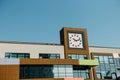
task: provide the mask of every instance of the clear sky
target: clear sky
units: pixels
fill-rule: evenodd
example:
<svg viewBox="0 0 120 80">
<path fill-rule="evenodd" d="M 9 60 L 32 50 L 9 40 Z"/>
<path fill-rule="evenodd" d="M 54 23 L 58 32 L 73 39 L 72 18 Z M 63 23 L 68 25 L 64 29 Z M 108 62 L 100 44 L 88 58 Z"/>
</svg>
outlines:
<svg viewBox="0 0 120 80">
<path fill-rule="evenodd" d="M 60 44 L 59 31 L 62 27 L 86 28 L 88 32 L 88 36 L 89 46 L 94 46 L 113 47 L 120 47 L 120 0 L 0 0 L 0 41 L 12 41 L 27 42 L 31 42 L 50 43 L 55 43 Z"/>
</svg>

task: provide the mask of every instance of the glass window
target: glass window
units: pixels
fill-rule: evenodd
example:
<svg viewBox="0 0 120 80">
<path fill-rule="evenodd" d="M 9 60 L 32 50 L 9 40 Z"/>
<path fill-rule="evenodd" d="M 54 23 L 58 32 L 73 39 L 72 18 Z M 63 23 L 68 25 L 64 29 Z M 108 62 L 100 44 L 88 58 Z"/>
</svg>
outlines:
<svg viewBox="0 0 120 80">
<path fill-rule="evenodd" d="M 117 69 L 117 76 L 119 76 L 120 74 L 120 69 Z"/>
<path fill-rule="evenodd" d="M 79 77 L 79 73 L 78 72 L 74 72 L 73 75 L 74 78 L 78 78 Z"/>
<path fill-rule="evenodd" d="M 11 53 L 10 56 L 10 58 L 18 58 L 18 54 L 14 53 Z"/>
<path fill-rule="evenodd" d="M 58 65 L 54 65 L 53 68 L 53 73 L 58 74 Z"/>
<path fill-rule="evenodd" d="M 74 65 L 73 68 L 73 77 L 78 77 L 76 78 L 83 77 L 84 79 L 88 79 L 89 77 L 88 68 L 84 66 L 82 66 Z"/>
<path fill-rule="evenodd" d="M 113 58 L 108 58 L 110 64 L 114 63 L 114 62 Z"/>
<path fill-rule="evenodd" d="M 25 66 L 21 66 L 23 67 L 20 67 L 20 76 L 21 78 L 25 78 L 28 77 L 29 79 L 29 67 Z"/>
<path fill-rule="evenodd" d="M 27 78 L 61 78 L 70 77 L 68 78 L 73 77 L 73 74 L 72 65 L 20 65 L 20 79 Z M 67 71 L 70 70 L 72 71 Z"/>
<path fill-rule="evenodd" d="M 99 55 L 95 55 L 94 58 L 95 59 L 99 60 L 100 64 L 96 69 L 96 74 L 97 78 L 102 79 L 111 79 L 111 78 L 115 79 L 117 71 L 115 66 L 115 62 L 113 58 L 113 56 L 106 56 L 102 55 L 104 56 Z M 114 74 L 111 73 L 115 72 L 114 73 Z"/>
<path fill-rule="evenodd" d="M 60 57 L 60 55 L 58 54 L 50 54 L 50 59 L 59 59 Z"/>
<path fill-rule="evenodd" d="M 59 65 L 59 69 L 58 67 L 59 71 L 60 74 L 65 74 L 65 65 Z"/>
<path fill-rule="evenodd" d="M 78 59 L 87 59 L 87 56 L 85 55 L 78 55 Z"/>
<path fill-rule="evenodd" d="M 5 53 L 5 58 L 30 58 L 30 54 L 28 53 Z"/>
<path fill-rule="evenodd" d="M 66 78 L 73 78 L 73 73 L 71 74 L 66 74 Z"/>
<path fill-rule="evenodd" d="M 54 74 L 54 78 L 59 78 L 58 74 Z"/>
<path fill-rule="evenodd" d="M 72 66 L 73 65 L 66 65 L 66 73 L 71 74 L 73 73 Z"/>
<path fill-rule="evenodd" d="M 116 73 L 112 73 L 112 79 L 116 79 L 117 75 L 116 77 Z"/>
<path fill-rule="evenodd" d="M 72 55 L 69 54 L 68 57 L 70 59 L 72 59 Z"/>
<path fill-rule="evenodd" d="M 52 59 L 60 59 L 60 54 L 39 54 L 39 58 L 43 58 Z"/>
<path fill-rule="evenodd" d="M 105 66 L 106 69 L 110 69 L 110 64 L 108 63 L 106 63 Z"/>
<path fill-rule="evenodd" d="M 94 60 L 99 60 L 99 57 L 94 57 Z"/>
<path fill-rule="evenodd" d="M 89 77 L 89 73 L 87 73 L 86 78 L 87 79 L 91 78 Z"/>
<path fill-rule="evenodd" d="M 105 63 L 109 63 L 108 58 L 108 56 L 104 56 L 104 59 Z"/>
<path fill-rule="evenodd" d="M 68 55 L 69 59 L 87 59 L 87 56 L 83 54 L 84 55 L 80 54 L 70 54 Z"/>
<path fill-rule="evenodd" d="M 98 79 L 99 79 L 103 78 L 101 77 L 101 73 L 96 73 Z"/>
<path fill-rule="evenodd" d="M 104 57 L 103 56 L 99 56 L 100 63 L 103 63 L 104 61 Z"/>
<path fill-rule="evenodd" d="M 59 74 L 59 78 L 65 78 L 65 73 L 61 73 L 63 74 Z"/>
<path fill-rule="evenodd" d="M 77 55 L 75 54 L 73 54 L 72 57 L 72 59 L 77 59 Z"/>
</svg>

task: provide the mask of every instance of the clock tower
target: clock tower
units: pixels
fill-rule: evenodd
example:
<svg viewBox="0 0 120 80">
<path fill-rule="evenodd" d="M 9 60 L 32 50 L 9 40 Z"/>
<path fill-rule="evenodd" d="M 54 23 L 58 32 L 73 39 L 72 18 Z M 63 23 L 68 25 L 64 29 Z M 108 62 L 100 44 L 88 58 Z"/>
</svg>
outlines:
<svg viewBox="0 0 120 80">
<path fill-rule="evenodd" d="M 89 54 L 88 43 L 87 30 L 83 28 L 69 28 L 65 27 L 61 29 L 60 34 L 60 41 L 63 46 L 64 44 L 64 48 L 65 54 L 66 59 L 69 59 L 69 55 L 72 55 L 70 54 L 75 55 L 73 54 L 80 55 L 86 55 L 89 60 Z"/>
</svg>

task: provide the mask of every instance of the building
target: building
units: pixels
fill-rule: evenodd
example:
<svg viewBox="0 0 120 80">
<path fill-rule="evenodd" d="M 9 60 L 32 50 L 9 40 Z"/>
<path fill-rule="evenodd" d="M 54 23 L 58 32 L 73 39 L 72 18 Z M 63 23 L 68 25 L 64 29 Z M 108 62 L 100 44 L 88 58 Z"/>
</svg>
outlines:
<svg viewBox="0 0 120 80">
<path fill-rule="evenodd" d="M 80 28 L 66 28 L 66 27 L 60 30 L 60 44 L 48 44 L 40 43 L 20 42 L 0 42 L 0 80 L 84 80 L 107 80 L 105 79 L 114 80 L 120 76 L 120 58 L 119 60 L 120 52 L 120 48 L 103 47 L 89 46 L 88 45 L 87 33 L 86 29 Z"/>
</svg>

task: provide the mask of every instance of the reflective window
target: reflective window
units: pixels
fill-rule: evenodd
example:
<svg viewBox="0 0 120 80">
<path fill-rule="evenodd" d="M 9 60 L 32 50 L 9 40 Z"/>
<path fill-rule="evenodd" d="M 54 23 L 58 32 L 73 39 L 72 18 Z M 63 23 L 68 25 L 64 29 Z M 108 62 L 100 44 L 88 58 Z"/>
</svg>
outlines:
<svg viewBox="0 0 120 80">
<path fill-rule="evenodd" d="M 110 64 L 113 64 L 114 62 L 113 58 L 108 58 Z"/>
<path fill-rule="evenodd" d="M 113 58 L 113 56 L 100 56 L 102 55 L 98 56 L 100 55 L 96 55 L 95 54 L 94 59 L 99 60 L 99 65 L 96 70 L 96 74 L 97 78 L 102 79 L 115 79 L 117 76 L 117 67 L 116 69 L 117 64 L 114 62 L 118 62 L 114 60 L 116 59 Z"/>
<path fill-rule="evenodd" d="M 82 77 L 85 79 L 89 79 L 89 74 L 88 67 L 84 66 L 82 66 L 74 65 L 73 68 L 73 77 L 77 78 Z"/>
<path fill-rule="evenodd" d="M 68 55 L 69 59 L 87 59 L 87 56 L 83 54 L 70 54 Z"/>
<path fill-rule="evenodd" d="M 30 54 L 28 53 L 5 53 L 5 58 L 30 58 Z"/>
<path fill-rule="evenodd" d="M 20 76 L 21 80 L 23 78 L 66 78 L 64 77 L 68 78 L 72 78 L 73 76 L 73 74 L 72 65 L 21 65 L 20 68 Z"/>
<path fill-rule="evenodd" d="M 39 58 L 43 58 L 52 59 L 60 59 L 60 54 L 39 54 Z"/>
<path fill-rule="evenodd" d="M 66 77 L 69 78 L 73 77 L 73 74 L 72 65 L 54 65 L 54 68 L 52 68 L 57 70 L 56 74 L 53 75 L 58 75 L 57 79 L 58 78 L 62 78 Z"/>
<path fill-rule="evenodd" d="M 97 78 L 100 79 L 102 78 L 101 73 L 96 73 Z"/>
<path fill-rule="evenodd" d="M 112 73 L 112 79 L 116 79 L 116 73 Z"/>
<path fill-rule="evenodd" d="M 89 77 L 88 68 L 84 66 L 85 67 L 82 67 L 74 65 L 75 66 L 69 65 L 20 65 L 20 79 L 27 78 L 73 78 L 73 77 L 77 78 L 82 77 L 86 79 L 90 78 Z"/>
</svg>

